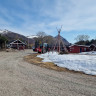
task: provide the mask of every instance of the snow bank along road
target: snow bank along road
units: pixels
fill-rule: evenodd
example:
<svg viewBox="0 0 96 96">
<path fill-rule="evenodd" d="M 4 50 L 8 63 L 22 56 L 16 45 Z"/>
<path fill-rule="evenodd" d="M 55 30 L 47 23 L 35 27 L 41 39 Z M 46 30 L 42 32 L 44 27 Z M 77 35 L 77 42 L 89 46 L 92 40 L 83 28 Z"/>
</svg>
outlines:
<svg viewBox="0 0 96 96">
<path fill-rule="evenodd" d="M 82 74 L 76 73 L 63 72 L 59 72 L 52 70 L 51 70 L 34 65 L 28 63 L 23 60 L 23 57 L 33 52 L 31 51 L 33 50 L 24 50 L 26 51 L 10 52 L 0 52 L 0 96 L 96 96 L 96 77 L 94 76 L 90 76 Z"/>
<path fill-rule="evenodd" d="M 42 58 L 43 58 L 43 62 L 55 62 L 53 63 L 60 67 L 64 67 L 70 69 L 70 70 L 81 71 L 87 74 L 96 75 L 96 52 L 90 53 L 91 52 L 87 52 L 85 53 L 85 52 L 81 54 L 90 54 L 91 55 L 86 55 L 74 54 L 76 55 L 72 54 L 67 54 L 61 55 L 56 52 L 50 52 L 36 56 Z M 93 54 L 95 55 L 92 55 Z"/>
</svg>

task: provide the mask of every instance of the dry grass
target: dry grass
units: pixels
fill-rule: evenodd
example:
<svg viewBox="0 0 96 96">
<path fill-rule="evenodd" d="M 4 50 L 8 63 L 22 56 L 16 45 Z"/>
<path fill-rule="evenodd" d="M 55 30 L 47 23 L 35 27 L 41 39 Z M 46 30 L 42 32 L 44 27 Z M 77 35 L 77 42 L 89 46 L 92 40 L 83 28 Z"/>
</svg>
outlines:
<svg viewBox="0 0 96 96">
<path fill-rule="evenodd" d="M 60 67 L 56 65 L 52 62 L 42 62 L 43 59 L 36 56 L 41 54 L 34 53 L 34 54 L 29 55 L 24 57 L 24 60 L 27 61 L 27 62 L 41 67 L 53 70 L 60 72 L 67 72 L 79 74 L 87 75 L 89 74 L 86 74 L 83 72 L 78 71 L 70 70 L 66 68 Z M 96 78 L 96 75 L 89 75 L 91 76 L 95 76 Z"/>
<path fill-rule="evenodd" d="M 40 54 L 32 54 L 27 56 L 26 57 L 25 55 L 24 60 L 32 64 L 42 67 L 54 70 L 61 72 L 64 71 L 65 72 L 69 72 L 74 73 L 85 74 L 83 72 L 73 71 L 75 70 L 70 70 L 66 68 L 59 67 L 53 63 L 51 62 L 42 62 L 43 59 L 36 56 Z"/>
</svg>

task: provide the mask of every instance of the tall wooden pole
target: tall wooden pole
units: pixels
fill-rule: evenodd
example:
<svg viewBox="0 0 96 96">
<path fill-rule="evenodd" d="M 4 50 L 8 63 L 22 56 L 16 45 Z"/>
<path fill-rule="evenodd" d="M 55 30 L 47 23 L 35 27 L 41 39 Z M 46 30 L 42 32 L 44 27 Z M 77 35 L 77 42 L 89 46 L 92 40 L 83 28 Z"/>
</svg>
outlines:
<svg viewBox="0 0 96 96">
<path fill-rule="evenodd" d="M 59 49 L 59 54 L 60 52 L 60 30 L 58 33 L 58 37 Z"/>
<path fill-rule="evenodd" d="M 29 37 L 28 39 L 28 50 L 29 48 Z"/>
<path fill-rule="evenodd" d="M 60 29 L 57 29 L 58 33 L 58 45 L 59 49 L 58 50 L 60 54 L 60 34 L 62 26 L 62 24 Z M 56 28 L 57 28 L 57 27 L 56 26 Z"/>
<path fill-rule="evenodd" d="M 6 40 L 5 42 L 5 50 L 6 48 Z"/>
<path fill-rule="evenodd" d="M 27 36 L 28 42 L 27 40 L 28 46 L 27 44 L 29 50 L 29 36 Z"/>
</svg>

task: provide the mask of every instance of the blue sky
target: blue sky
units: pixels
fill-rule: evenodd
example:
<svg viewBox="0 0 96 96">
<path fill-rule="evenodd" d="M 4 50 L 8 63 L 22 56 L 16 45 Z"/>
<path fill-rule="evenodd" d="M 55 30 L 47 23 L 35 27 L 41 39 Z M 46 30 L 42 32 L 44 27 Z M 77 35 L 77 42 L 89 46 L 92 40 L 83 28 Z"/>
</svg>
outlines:
<svg viewBox="0 0 96 96">
<path fill-rule="evenodd" d="M 58 35 L 57 34 L 56 26 L 58 28 L 60 28 L 61 25 L 63 25 L 61 33 L 62 36 L 67 39 L 70 43 L 74 43 L 75 41 L 74 39 L 77 35 L 86 34 L 90 36 L 90 39 L 95 39 L 96 37 L 96 0 L 0 0 L 0 29 L 7 29 L 14 32 L 22 34 L 26 36 L 32 35 L 36 35 L 37 32 L 41 31 L 45 32 L 50 35 L 54 36 Z"/>
</svg>

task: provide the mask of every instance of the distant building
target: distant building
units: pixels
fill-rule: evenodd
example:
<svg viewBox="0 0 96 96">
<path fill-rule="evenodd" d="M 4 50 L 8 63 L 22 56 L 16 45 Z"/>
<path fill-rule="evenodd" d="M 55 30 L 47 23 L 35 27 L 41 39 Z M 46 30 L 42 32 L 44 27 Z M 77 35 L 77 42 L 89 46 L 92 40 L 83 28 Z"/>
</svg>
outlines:
<svg viewBox="0 0 96 96">
<path fill-rule="evenodd" d="M 78 53 L 91 51 L 96 51 L 96 46 L 93 44 L 89 46 L 83 45 L 73 45 L 69 46 L 68 50 L 70 54 L 71 53 Z"/>
<path fill-rule="evenodd" d="M 96 51 L 96 45 L 92 44 L 89 46 L 90 51 Z"/>
<path fill-rule="evenodd" d="M 10 48 L 21 50 L 26 48 L 26 44 L 20 40 L 19 39 L 14 41 L 9 44 L 10 46 Z"/>
</svg>

